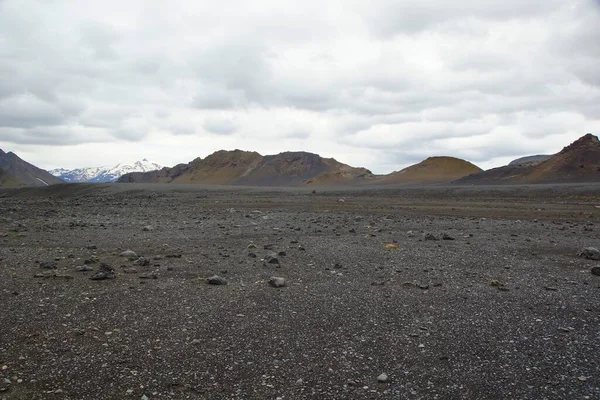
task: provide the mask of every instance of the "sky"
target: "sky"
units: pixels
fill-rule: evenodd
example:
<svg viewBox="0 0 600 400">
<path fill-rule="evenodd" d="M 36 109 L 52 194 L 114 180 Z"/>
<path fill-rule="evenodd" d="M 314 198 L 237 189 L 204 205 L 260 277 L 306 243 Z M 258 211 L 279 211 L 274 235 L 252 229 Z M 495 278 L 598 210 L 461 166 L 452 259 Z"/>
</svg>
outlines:
<svg viewBox="0 0 600 400">
<path fill-rule="evenodd" d="M 380 173 L 389 173 L 432 156 L 446 155 L 464 158 L 485 169 L 502 165 L 515 158 L 531 154 L 554 153 L 586 133 L 600 134 L 600 0 L 410 0 L 257 0 L 253 1 L 155 0 L 0 0 L 0 147 L 44 169 L 100 166 L 149 159 L 169 167 L 223 149 L 244 149 L 266 154 L 304 150 Z"/>
</svg>

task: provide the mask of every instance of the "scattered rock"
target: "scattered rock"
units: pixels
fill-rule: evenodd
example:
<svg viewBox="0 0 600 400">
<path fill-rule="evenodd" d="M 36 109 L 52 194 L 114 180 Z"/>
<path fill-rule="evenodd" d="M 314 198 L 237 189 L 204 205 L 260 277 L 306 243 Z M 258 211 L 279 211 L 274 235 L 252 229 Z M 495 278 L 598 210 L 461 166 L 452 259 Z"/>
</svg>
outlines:
<svg viewBox="0 0 600 400">
<path fill-rule="evenodd" d="M 45 269 L 54 270 L 52 269 L 57 269 L 58 267 L 56 263 L 56 262 L 51 261 L 49 262 L 44 262 L 40 263 L 40 268 Z"/>
<path fill-rule="evenodd" d="M 455 238 L 446 233 L 443 233 L 442 238 L 444 240 L 455 240 Z"/>
<path fill-rule="evenodd" d="M 119 255 L 130 260 L 135 260 L 139 258 L 138 256 L 134 251 L 130 250 L 126 250 Z"/>
<path fill-rule="evenodd" d="M 269 284 L 273 287 L 278 288 L 285 287 L 288 285 L 287 284 L 286 280 L 282 277 L 271 277 L 269 280 Z"/>
<path fill-rule="evenodd" d="M 389 379 L 388 375 L 384 373 L 382 373 L 377 377 L 377 381 L 380 383 L 387 383 Z"/>
<path fill-rule="evenodd" d="M 424 233 L 423 236 L 424 240 L 430 240 L 435 241 L 439 240 L 438 237 L 431 233 Z"/>
<path fill-rule="evenodd" d="M 265 263 L 278 265 L 280 264 L 279 260 L 276 256 L 272 255 L 269 255 L 264 258 Z"/>
<path fill-rule="evenodd" d="M 143 266 L 147 266 L 150 264 L 150 260 L 144 257 L 139 257 L 135 262 L 134 260 L 134 265 Z"/>
<path fill-rule="evenodd" d="M 88 265 L 84 265 L 82 266 L 78 266 L 76 267 L 76 271 L 83 272 L 91 271 L 94 269 L 90 266 Z"/>
<path fill-rule="evenodd" d="M 89 278 L 92 280 L 100 280 L 115 279 L 116 275 L 114 270 L 115 269 L 110 266 L 106 264 L 102 263 L 99 268 L 99 269 L 94 275 Z"/>
<path fill-rule="evenodd" d="M 588 247 L 583 249 L 579 254 L 578 252 L 578 256 L 581 257 L 592 260 L 600 260 L 600 250 L 594 247 Z"/>
<path fill-rule="evenodd" d="M 206 280 L 208 284 L 215 285 L 227 285 L 228 283 L 226 279 L 217 275 L 213 275 Z"/>
</svg>

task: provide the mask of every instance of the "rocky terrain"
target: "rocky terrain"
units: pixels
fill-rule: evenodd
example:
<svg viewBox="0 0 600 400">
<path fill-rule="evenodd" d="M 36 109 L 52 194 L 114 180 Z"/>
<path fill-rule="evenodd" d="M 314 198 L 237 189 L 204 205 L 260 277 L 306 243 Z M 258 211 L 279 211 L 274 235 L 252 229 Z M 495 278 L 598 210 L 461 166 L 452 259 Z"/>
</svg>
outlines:
<svg viewBox="0 0 600 400">
<path fill-rule="evenodd" d="M 391 189 L 280 189 L 175 185 L 76 184 L 0 191 L 0 399 L 595 399 L 600 398 L 600 284 L 599 257 L 600 185 L 462 186 Z"/>
</svg>

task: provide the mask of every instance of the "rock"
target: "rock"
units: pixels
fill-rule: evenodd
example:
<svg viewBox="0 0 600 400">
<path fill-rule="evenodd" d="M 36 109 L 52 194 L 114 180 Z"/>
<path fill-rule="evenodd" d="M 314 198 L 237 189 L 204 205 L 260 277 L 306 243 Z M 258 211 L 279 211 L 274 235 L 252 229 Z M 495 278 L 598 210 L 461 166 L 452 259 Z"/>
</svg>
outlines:
<svg viewBox="0 0 600 400">
<path fill-rule="evenodd" d="M 438 237 L 431 233 L 424 233 L 423 236 L 424 240 L 431 240 L 435 241 L 439 240 Z"/>
<path fill-rule="evenodd" d="M 78 266 L 76 267 L 76 271 L 83 272 L 91 271 L 94 269 L 90 266 L 88 265 L 84 265 L 82 266 Z"/>
<path fill-rule="evenodd" d="M 227 285 L 228 283 L 226 279 L 217 275 L 215 275 L 206 279 L 207 283 L 213 285 Z"/>
<path fill-rule="evenodd" d="M 264 261 L 269 264 L 273 264 L 280 265 L 279 260 L 276 256 L 272 255 L 269 255 L 265 257 Z"/>
<path fill-rule="evenodd" d="M 578 256 L 581 257 L 592 260 L 600 260 L 600 251 L 596 248 L 592 247 L 588 247 L 583 249 L 579 254 L 578 252 Z"/>
<path fill-rule="evenodd" d="M 411 238 L 415 236 L 415 233 L 413 231 L 409 231 L 406 233 L 407 237 Z"/>
<path fill-rule="evenodd" d="M 114 270 L 115 269 L 110 266 L 106 264 L 102 263 L 99 268 L 99 269 L 94 275 L 89 278 L 92 280 L 100 280 L 115 279 L 116 275 Z"/>
<path fill-rule="evenodd" d="M 45 269 L 57 269 L 58 267 L 56 263 L 56 262 L 51 261 L 49 262 L 44 262 L 40 263 L 40 268 Z"/>
<path fill-rule="evenodd" d="M 247 249 L 256 249 L 257 247 L 256 245 L 251 243 L 251 245 L 250 243 L 247 247 Z"/>
<path fill-rule="evenodd" d="M 278 254 L 278 256 L 285 256 L 287 255 L 286 251 L 280 251 L 276 254 Z"/>
<path fill-rule="evenodd" d="M 389 379 L 388 375 L 384 373 L 382 373 L 377 377 L 377 381 L 380 383 L 387 383 Z"/>
<path fill-rule="evenodd" d="M 139 258 L 137 254 L 133 251 L 129 250 L 126 250 L 119 255 L 130 260 L 135 260 Z"/>
<path fill-rule="evenodd" d="M 263 247 L 264 250 L 271 250 L 273 249 L 275 245 L 273 244 L 265 244 Z"/>
<path fill-rule="evenodd" d="M 144 226 L 143 229 L 143 231 L 152 231 L 155 229 L 152 226 L 148 225 L 149 226 Z"/>
<path fill-rule="evenodd" d="M 255 258 L 258 256 L 253 252 L 249 252 L 248 255 L 248 257 Z"/>
<path fill-rule="evenodd" d="M 147 273 L 139 276 L 140 279 L 158 279 L 158 276 L 154 273 Z"/>
<path fill-rule="evenodd" d="M 442 238 L 444 240 L 455 240 L 455 238 L 446 233 L 443 233 Z"/>
<path fill-rule="evenodd" d="M 287 284 L 286 280 L 282 277 L 272 277 L 269 279 L 269 283 L 272 287 L 277 288 L 285 287 L 288 285 Z"/>
<path fill-rule="evenodd" d="M 600 276 L 600 267 L 598 266 L 596 266 L 591 268 L 591 273 L 594 275 Z"/>
<path fill-rule="evenodd" d="M 135 262 L 134 260 L 134 265 L 143 266 L 147 266 L 150 264 L 150 260 L 144 257 L 139 257 Z"/>
<path fill-rule="evenodd" d="M 135 268 L 124 268 L 123 271 L 125 273 L 131 274 L 136 273 L 138 273 L 138 270 Z"/>
</svg>

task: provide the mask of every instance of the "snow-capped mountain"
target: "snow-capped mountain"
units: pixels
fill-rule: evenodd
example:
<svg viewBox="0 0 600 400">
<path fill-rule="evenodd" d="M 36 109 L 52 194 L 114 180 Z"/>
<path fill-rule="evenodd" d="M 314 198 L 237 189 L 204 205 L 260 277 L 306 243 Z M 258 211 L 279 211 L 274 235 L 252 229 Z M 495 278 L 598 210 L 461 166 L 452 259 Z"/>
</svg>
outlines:
<svg viewBox="0 0 600 400">
<path fill-rule="evenodd" d="M 132 172 L 147 172 L 161 169 L 163 167 L 156 163 L 143 159 L 144 160 L 129 164 L 120 163 L 112 167 L 100 167 L 80 168 L 71 170 L 60 168 L 49 171 L 53 175 L 67 182 L 95 182 L 93 183 L 110 182 L 115 181 L 123 175 Z"/>
</svg>

